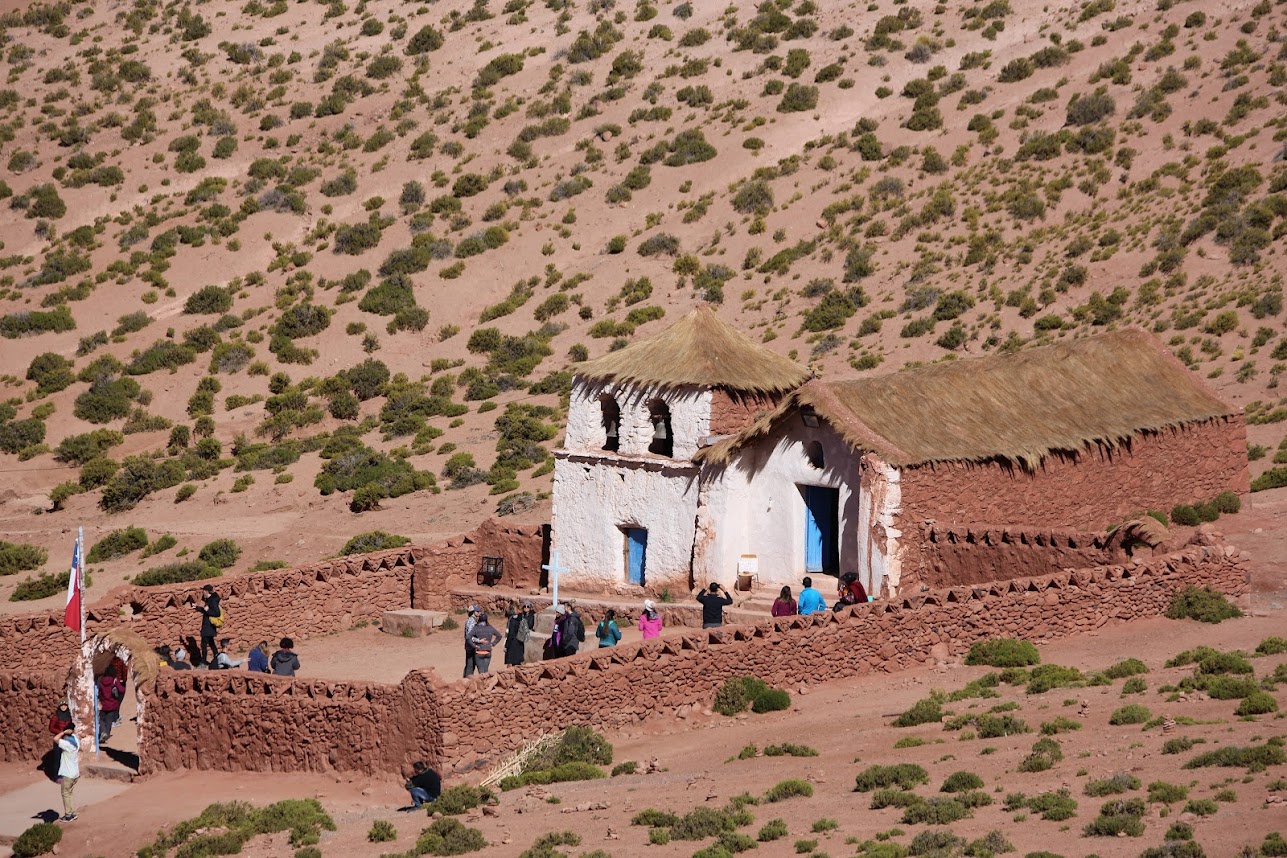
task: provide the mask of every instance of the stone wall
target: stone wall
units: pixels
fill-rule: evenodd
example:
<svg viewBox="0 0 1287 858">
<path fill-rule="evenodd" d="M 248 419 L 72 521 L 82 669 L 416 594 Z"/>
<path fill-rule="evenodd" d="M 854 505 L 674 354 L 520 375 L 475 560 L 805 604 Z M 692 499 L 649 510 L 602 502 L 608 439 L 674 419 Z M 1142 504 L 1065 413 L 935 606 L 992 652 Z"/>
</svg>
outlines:
<svg viewBox="0 0 1287 858">
<path fill-rule="evenodd" d="M 877 602 L 845 611 L 688 632 L 683 635 L 585 652 L 566 659 L 523 666 L 442 686 L 438 694 L 445 757 L 460 771 L 493 761 L 539 734 L 574 724 L 612 728 L 708 701 L 728 677 L 752 673 L 775 685 L 794 689 L 802 676 L 816 682 L 909 668 L 927 662 L 936 644 L 960 654 L 975 640 L 1003 636 L 1040 640 L 1088 632 L 1109 622 L 1159 615 L 1165 611 L 1174 592 L 1187 585 L 1207 586 L 1232 595 L 1241 595 L 1248 587 L 1248 556 L 1223 545 L 1204 545 L 1132 565 L 1103 567 L 985 585 L 938 590 L 893 603 Z"/>
<path fill-rule="evenodd" d="M 28 673 L 6 672 L 0 674 L 0 722 L 5 726 L 0 732 L 0 762 L 38 759 L 52 747 L 53 737 L 48 731 L 48 722 L 65 694 L 64 676 L 56 673 Z"/>
<path fill-rule="evenodd" d="M 1224 491 L 1249 492 L 1245 425 L 1241 415 L 1182 427 L 1137 435 L 1115 446 L 1097 444 L 1075 456 L 1051 453 L 1034 473 L 998 462 L 937 464 L 901 469 L 901 495 L 905 535 L 913 535 L 922 523 L 973 525 L 978 522 L 1097 531 L 1150 509 L 1168 512 L 1177 504 L 1207 500 Z"/>
<path fill-rule="evenodd" d="M 715 436 L 734 434 L 749 426 L 758 419 L 776 408 L 782 397 L 778 395 L 761 393 L 762 394 L 731 391 L 720 388 L 711 391 L 710 433 Z"/>
<path fill-rule="evenodd" d="M 932 588 L 939 588 L 1048 574 L 1052 570 L 1087 568 L 1126 560 L 1126 554 L 1107 534 L 1027 529 L 1008 527 L 923 525 L 918 538 L 909 540 L 902 557 L 904 587 L 910 580 Z"/>
</svg>

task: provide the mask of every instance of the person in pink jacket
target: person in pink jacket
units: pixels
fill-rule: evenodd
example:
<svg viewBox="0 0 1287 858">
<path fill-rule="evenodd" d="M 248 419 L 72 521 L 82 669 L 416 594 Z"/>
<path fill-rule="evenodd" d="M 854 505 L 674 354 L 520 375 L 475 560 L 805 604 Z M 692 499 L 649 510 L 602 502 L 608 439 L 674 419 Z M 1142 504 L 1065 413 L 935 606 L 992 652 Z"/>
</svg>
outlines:
<svg viewBox="0 0 1287 858">
<path fill-rule="evenodd" d="M 661 616 L 656 610 L 653 600 L 645 600 L 643 610 L 640 615 L 638 625 L 644 640 L 660 637 L 661 631 L 663 625 Z"/>
</svg>

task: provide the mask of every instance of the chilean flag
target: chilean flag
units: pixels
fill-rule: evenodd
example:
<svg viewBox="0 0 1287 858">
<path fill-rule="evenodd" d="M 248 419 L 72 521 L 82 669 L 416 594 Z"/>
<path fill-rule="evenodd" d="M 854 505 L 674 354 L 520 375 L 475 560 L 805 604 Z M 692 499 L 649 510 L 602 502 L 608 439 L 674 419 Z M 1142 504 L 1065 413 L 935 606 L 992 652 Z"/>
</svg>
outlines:
<svg viewBox="0 0 1287 858">
<path fill-rule="evenodd" d="M 68 585 L 64 622 L 67 627 L 82 632 L 82 613 L 81 609 L 82 599 L 81 581 L 82 563 L 82 547 L 81 538 L 77 537 L 75 544 Z"/>
</svg>

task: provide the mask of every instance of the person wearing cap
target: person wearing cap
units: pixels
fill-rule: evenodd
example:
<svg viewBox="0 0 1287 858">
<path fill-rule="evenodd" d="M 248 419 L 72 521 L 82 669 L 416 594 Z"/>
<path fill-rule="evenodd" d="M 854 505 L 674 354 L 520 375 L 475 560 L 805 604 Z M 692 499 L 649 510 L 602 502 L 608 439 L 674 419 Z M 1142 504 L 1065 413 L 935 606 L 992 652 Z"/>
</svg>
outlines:
<svg viewBox="0 0 1287 858">
<path fill-rule="evenodd" d="M 203 601 L 203 605 L 193 605 L 194 609 L 203 615 L 200 632 L 201 642 L 201 660 L 208 667 L 213 667 L 220 651 L 216 644 L 216 636 L 223 623 L 223 616 L 220 597 L 212 585 L 206 584 L 201 588 Z"/>
<path fill-rule="evenodd" d="M 535 627 L 535 615 L 532 603 L 527 600 L 520 608 L 516 602 L 511 603 L 511 608 L 507 618 L 507 627 L 504 662 L 507 665 L 518 665 L 524 663 L 526 642 Z"/>
<path fill-rule="evenodd" d="M 479 610 L 477 605 L 471 604 L 468 608 L 468 612 L 464 627 L 465 662 L 463 676 L 468 677 L 476 670 L 474 649 L 471 642 L 471 636 L 477 621 Z"/>
<path fill-rule="evenodd" d="M 469 639 L 474 651 L 473 666 L 479 673 L 488 673 L 494 647 L 501 640 L 501 636 L 497 630 L 490 625 L 488 614 L 484 612 L 480 612 Z M 470 675 L 469 667 L 467 666 L 466 676 Z"/>
<path fill-rule="evenodd" d="M 642 636 L 645 640 L 660 637 L 663 624 L 661 616 L 656 609 L 655 604 L 652 599 L 645 599 L 638 623 Z"/>
</svg>

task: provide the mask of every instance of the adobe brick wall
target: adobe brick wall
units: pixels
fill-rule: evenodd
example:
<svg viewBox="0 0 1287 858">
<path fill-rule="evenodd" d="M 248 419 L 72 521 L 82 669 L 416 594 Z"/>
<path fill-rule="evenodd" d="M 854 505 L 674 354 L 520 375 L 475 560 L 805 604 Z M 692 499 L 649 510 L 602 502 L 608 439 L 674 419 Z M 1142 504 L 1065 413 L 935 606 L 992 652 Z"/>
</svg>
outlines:
<svg viewBox="0 0 1287 858">
<path fill-rule="evenodd" d="M 916 584 L 939 588 L 1048 574 L 1052 570 L 1088 568 L 1126 560 L 1126 554 L 1107 534 L 1010 527 L 922 525 L 916 539 L 908 539 L 902 559 L 901 591 L 909 593 L 908 587 Z"/>
<path fill-rule="evenodd" d="M 8 762 L 38 759 L 52 747 L 53 738 L 48 731 L 48 723 L 65 691 L 65 676 L 53 673 L 0 672 L 0 723 L 5 726 L 0 732 L 0 762 Z"/>
<path fill-rule="evenodd" d="M 1034 473 L 997 463 L 949 463 L 902 469 L 901 498 L 905 533 L 911 534 L 926 520 L 941 525 L 987 523 L 1099 531 L 1134 514 L 1153 509 L 1169 512 L 1176 504 L 1207 500 L 1224 491 L 1249 492 L 1245 425 L 1241 415 L 1137 436 L 1113 448 L 1100 443 L 1076 455 L 1050 454 Z"/>
<path fill-rule="evenodd" d="M 473 532 L 453 538 L 433 546 L 417 549 L 415 570 L 412 581 L 411 607 L 424 610 L 453 610 L 452 590 L 476 587 L 483 556 L 499 556 L 504 560 L 502 587 L 528 591 L 538 586 L 541 570 L 543 543 L 542 529 L 539 525 L 524 527 L 504 527 L 491 518 Z"/>
<path fill-rule="evenodd" d="M 776 408 L 781 398 L 777 395 L 742 393 L 733 394 L 723 389 L 713 389 L 711 395 L 710 434 L 715 435 L 724 435 L 733 434 L 749 426 L 762 416 Z"/>
</svg>

